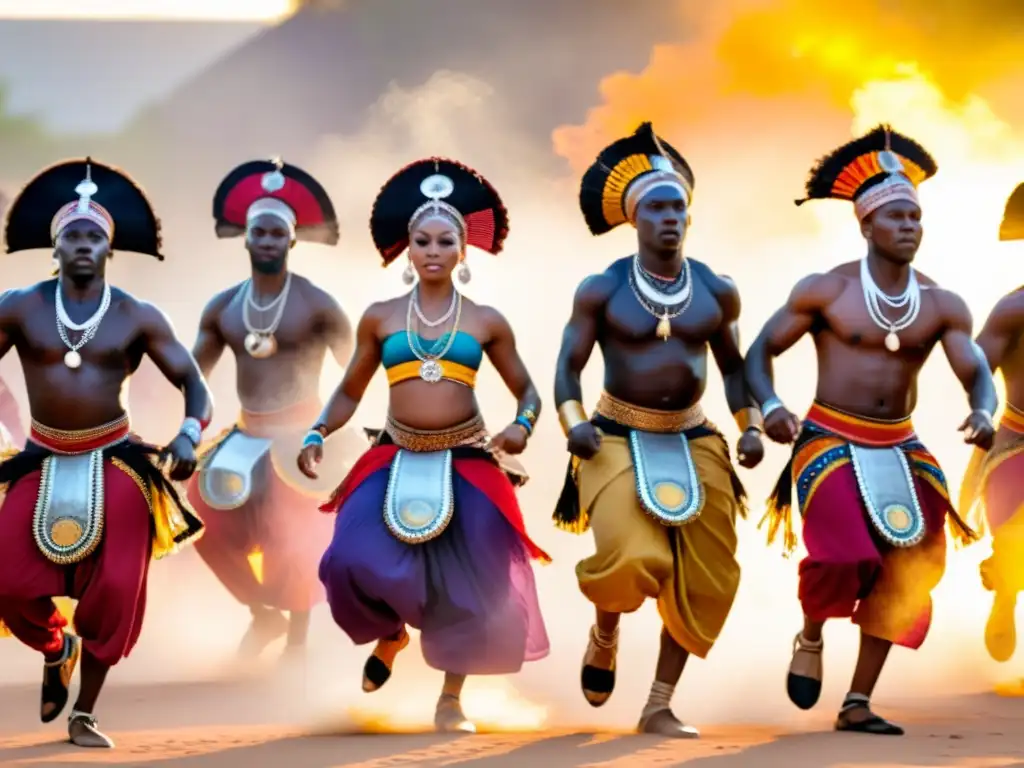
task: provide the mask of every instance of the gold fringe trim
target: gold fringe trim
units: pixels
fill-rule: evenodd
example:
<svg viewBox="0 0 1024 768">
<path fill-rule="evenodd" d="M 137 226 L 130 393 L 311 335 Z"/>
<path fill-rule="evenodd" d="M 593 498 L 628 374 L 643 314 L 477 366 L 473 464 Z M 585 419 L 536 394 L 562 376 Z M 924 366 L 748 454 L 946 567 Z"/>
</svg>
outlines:
<svg viewBox="0 0 1024 768">
<path fill-rule="evenodd" d="M 768 523 L 767 540 L 768 546 L 772 546 L 778 538 L 781 531 L 783 546 L 783 557 L 789 559 L 797 548 L 798 538 L 794 530 L 792 505 L 778 506 L 769 500 L 767 511 L 758 524 L 758 531 Z"/>
</svg>

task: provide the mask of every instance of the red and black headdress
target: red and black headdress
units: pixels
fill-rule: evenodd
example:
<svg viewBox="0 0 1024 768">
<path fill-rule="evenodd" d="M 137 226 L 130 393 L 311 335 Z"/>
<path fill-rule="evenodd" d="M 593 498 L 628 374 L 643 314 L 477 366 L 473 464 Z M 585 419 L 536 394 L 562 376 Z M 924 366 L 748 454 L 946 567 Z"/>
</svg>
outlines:
<svg viewBox="0 0 1024 768">
<path fill-rule="evenodd" d="M 64 228 L 75 221 L 88 220 L 100 227 L 111 241 L 111 249 L 150 255 L 162 260 L 160 224 L 144 192 L 127 174 L 113 167 L 86 158 L 61 162 L 42 171 L 29 182 L 12 202 L 7 213 L 5 228 L 6 251 L 10 253 L 27 250 L 51 248 Z"/>
<path fill-rule="evenodd" d="M 1014 191 L 1007 200 L 999 233 L 1000 241 L 1024 240 L 1024 183 L 1021 183 Z"/>
<path fill-rule="evenodd" d="M 601 151 L 597 159 L 584 174 L 581 184 L 579 203 L 588 227 L 593 235 L 601 235 L 625 223 L 634 221 L 637 207 L 642 197 L 655 187 L 672 186 L 680 190 L 688 206 L 692 199 L 695 181 L 693 171 L 680 153 L 667 142 L 656 135 L 650 122 L 644 122 L 629 136 L 616 141 Z"/>
<path fill-rule="evenodd" d="M 456 161 L 434 157 L 412 163 L 393 175 L 379 192 L 372 210 L 370 224 L 373 240 L 386 266 L 398 257 L 409 245 L 410 231 L 415 222 L 430 214 L 446 215 L 458 226 L 464 243 L 496 255 L 501 251 L 509 229 L 508 212 L 494 187 L 476 171 Z"/>
<path fill-rule="evenodd" d="M 311 175 L 299 168 L 283 163 L 280 159 L 252 161 L 239 165 L 226 176 L 216 191 L 213 202 L 213 212 L 218 237 L 224 238 L 241 236 L 245 233 L 249 222 L 258 215 L 271 214 L 283 220 L 294 232 L 296 239 L 335 246 L 339 239 L 339 227 L 333 204 L 324 188 Z"/>
</svg>

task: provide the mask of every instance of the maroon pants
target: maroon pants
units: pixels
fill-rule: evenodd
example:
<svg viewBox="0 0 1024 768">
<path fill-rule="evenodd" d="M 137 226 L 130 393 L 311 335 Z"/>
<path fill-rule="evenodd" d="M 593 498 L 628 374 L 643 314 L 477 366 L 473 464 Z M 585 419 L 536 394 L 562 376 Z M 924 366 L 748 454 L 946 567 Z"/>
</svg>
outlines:
<svg viewBox="0 0 1024 768">
<path fill-rule="evenodd" d="M 95 552 L 75 566 L 58 566 L 42 555 L 33 538 L 33 518 L 42 471 L 36 471 L 12 484 L 0 509 L 0 621 L 24 644 L 42 653 L 58 653 L 62 647 L 66 620 L 54 605 L 53 597 L 70 597 L 78 601 L 73 622 L 86 650 L 100 662 L 111 666 L 128 656 L 138 640 L 143 622 L 152 539 L 150 506 L 134 479 L 108 461 L 104 469 L 105 493 L 105 524 L 102 540 Z"/>
</svg>

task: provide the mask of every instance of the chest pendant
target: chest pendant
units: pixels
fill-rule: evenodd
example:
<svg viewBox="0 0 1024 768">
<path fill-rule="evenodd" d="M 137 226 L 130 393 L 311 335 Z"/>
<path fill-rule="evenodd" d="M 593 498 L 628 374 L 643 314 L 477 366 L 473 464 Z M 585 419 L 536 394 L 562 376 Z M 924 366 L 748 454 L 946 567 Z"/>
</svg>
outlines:
<svg viewBox="0 0 1024 768">
<path fill-rule="evenodd" d="M 663 312 L 662 316 L 659 319 L 656 328 L 656 333 L 659 338 L 667 342 L 671 335 L 671 325 L 669 316 L 667 312 Z"/>
<path fill-rule="evenodd" d="M 273 334 L 262 334 L 251 332 L 245 337 L 244 344 L 244 348 L 251 357 L 258 359 L 268 358 L 274 355 L 277 350 L 277 343 Z"/>
<path fill-rule="evenodd" d="M 884 340 L 885 347 L 891 352 L 897 352 L 901 346 L 899 338 L 895 331 L 890 331 L 886 336 Z"/>
</svg>

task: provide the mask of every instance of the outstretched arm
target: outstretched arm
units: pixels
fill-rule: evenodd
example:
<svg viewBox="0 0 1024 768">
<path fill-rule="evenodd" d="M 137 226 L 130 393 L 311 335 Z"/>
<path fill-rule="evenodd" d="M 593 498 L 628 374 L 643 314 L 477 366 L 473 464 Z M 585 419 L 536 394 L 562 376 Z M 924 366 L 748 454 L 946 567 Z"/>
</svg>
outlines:
<svg viewBox="0 0 1024 768">
<path fill-rule="evenodd" d="M 541 411 L 541 400 L 517 348 L 514 333 L 506 318 L 493 309 L 486 309 L 486 321 L 490 331 L 490 341 L 485 347 L 488 357 L 510 391 L 517 400 L 517 413 L 513 422 L 523 433 L 524 438 L 530 436 Z"/>
<path fill-rule="evenodd" d="M 325 437 L 345 426 L 354 414 L 369 384 L 381 361 L 381 353 L 379 333 L 381 305 L 372 305 L 361 318 L 356 333 L 356 343 L 355 350 L 342 381 L 325 406 L 313 430 L 318 431 Z"/>
<path fill-rule="evenodd" d="M 965 440 L 988 448 L 995 430 L 991 419 L 999 404 L 992 375 L 985 355 L 972 338 L 972 316 L 962 297 L 947 291 L 936 292 L 944 322 L 941 342 L 947 358 L 955 374 L 968 394 L 972 413 L 960 428 L 965 431 Z"/>
<path fill-rule="evenodd" d="M 161 311 L 151 304 L 140 302 L 138 311 L 142 338 L 144 342 L 144 350 L 168 381 L 178 388 L 184 394 L 186 419 L 196 419 L 204 429 L 212 417 L 212 396 L 196 361 L 176 335 L 169 319 Z"/>
<path fill-rule="evenodd" d="M 556 366 L 555 385 L 555 399 L 563 429 L 567 434 L 574 426 L 588 420 L 582 405 L 581 375 L 596 345 L 600 315 L 614 289 L 614 283 L 607 275 L 590 276 L 580 284 L 575 295 L 570 319 L 565 328 Z"/>
<path fill-rule="evenodd" d="M 1019 339 L 1021 331 L 1024 326 L 1024 291 L 1017 291 L 1000 300 L 993 310 L 975 341 L 985 356 L 990 371 L 994 372 L 1000 368 L 1007 353 Z"/>
</svg>

